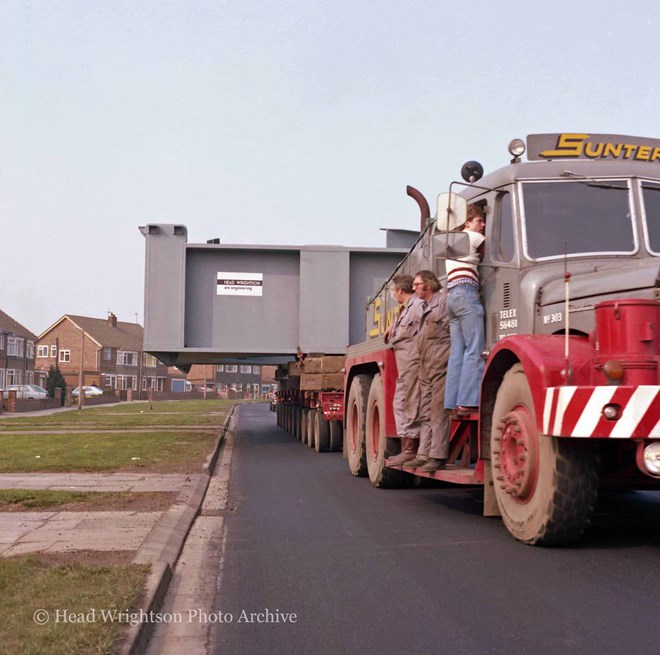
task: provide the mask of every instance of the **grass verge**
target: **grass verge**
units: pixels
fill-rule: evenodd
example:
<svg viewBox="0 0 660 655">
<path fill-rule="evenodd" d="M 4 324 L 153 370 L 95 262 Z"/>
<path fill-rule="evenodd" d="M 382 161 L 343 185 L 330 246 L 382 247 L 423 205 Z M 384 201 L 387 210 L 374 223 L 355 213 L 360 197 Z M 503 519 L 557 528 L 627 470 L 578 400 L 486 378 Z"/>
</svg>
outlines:
<svg viewBox="0 0 660 655">
<path fill-rule="evenodd" d="M 76 563 L 62 563 L 46 557 L 32 556 L 0 560 L 0 615 L 4 618 L 0 623 L 0 653 L 47 653 L 51 655 L 65 655 L 94 653 L 107 654 L 116 652 L 117 643 L 123 633 L 132 608 L 136 607 L 150 567 L 133 565 L 115 566 L 92 566 Z M 124 621 L 117 615 L 124 612 Z"/>
<path fill-rule="evenodd" d="M 107 406 L 101 406 L 80 411 L 74 409 L 45 416 L 25 416 L 6 418 L 0 421 L 0 433 L 16 431 L 78 429 L 93 428 L 105 429 L 138 428 L 148 426 L 166 426 L 170 428 L 181 426 L 221 426 L 230 409 L 240 401 L 217 400 L 197 401 L 163 401 L 155 402 L 150 405 L 146 402 Z"/>
<path fill-rule="evenodd" d="M 196 472 L 200 470 L 216 438 L 212 432 L 187 431 L 183 433 L 150 431 L 134 433 L 109 432 L 97 433 L 62 434 L 0 434 L 0 473 L 48 471 L 56 472 L 77 471 L 89 472 L 114 470 L 152 472 L 180 471 L 185 472 Z"/>
</svg>

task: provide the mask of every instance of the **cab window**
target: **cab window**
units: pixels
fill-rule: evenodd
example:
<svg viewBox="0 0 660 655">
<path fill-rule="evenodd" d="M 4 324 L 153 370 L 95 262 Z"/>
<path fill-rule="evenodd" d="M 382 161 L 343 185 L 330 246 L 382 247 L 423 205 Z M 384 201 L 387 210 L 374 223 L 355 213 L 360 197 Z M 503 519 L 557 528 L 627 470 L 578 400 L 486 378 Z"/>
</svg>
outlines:
<svg viewBox="0 0 660 655">
<path fill-rule="evenodd" d="M 515 252 L 515 246 L 513 224 L 513 219 L 512 196 L 508 191 L 498 194 L 495 205 L 494 217 L 489 248 L 492 260 L 509 263 L 513 260 Z"/>
</svg>

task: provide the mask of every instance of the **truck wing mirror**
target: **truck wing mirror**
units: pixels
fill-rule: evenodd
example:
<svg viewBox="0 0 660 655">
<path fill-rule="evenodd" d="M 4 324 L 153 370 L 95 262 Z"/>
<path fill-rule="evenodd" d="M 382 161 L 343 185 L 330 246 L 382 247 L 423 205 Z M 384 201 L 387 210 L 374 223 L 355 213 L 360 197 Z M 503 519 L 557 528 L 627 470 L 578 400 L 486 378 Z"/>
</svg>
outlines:
<svg viewBox="0 0 660 655">
<path fill-rule="evenodd" d="M 467 257 L 470 253 L 470 243 L 467 233 L 462 232 L 436 232 L 433 238 L 434 242 L 434 251 L 436 259 L 457 259 Z"/>
<path fill-rule="evenodd" d="M 436 232 L 448 232 L 460 226 L 466 222 L 467 214 L 467 200 L 461 196 L 452 192 L 448 192 L 439 195 L 437 199 L 437 207 L 435 229 Z"/>
</svg>

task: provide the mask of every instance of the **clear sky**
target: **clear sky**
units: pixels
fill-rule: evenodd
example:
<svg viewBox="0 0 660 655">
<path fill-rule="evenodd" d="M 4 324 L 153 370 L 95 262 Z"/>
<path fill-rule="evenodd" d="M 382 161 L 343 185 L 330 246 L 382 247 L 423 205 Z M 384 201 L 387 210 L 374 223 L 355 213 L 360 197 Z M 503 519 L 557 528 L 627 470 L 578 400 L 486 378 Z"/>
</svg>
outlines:
<svg viewBox="0 0 660 655">
<path fill-rule="evenodd" d="M 540 3 L 527 0 L 420 1 L 368 0 L 297 1 L 291 0 L 0 0 L 0 231 L 1 257 L 0 307 L 38 335 L 66 312 L 104 318 L 110 309 L 123 321 L 143 320 L 144 240 L 137 227 L 152 222 L 186 224 L 190 243 L 219 237 L 223 243 L 385 245 L 380 227 L 417 228 L 419 209 L 405 194 L 406 183 L 419 188 L 431 201 L 459 176 L 462 162 L 477 158 L 488 172 L 508 162 L 507 142 L 530 133 L 570 131 L 660 137 L 659 6 L 656 1 L 562 0 Z"/>
</svg>

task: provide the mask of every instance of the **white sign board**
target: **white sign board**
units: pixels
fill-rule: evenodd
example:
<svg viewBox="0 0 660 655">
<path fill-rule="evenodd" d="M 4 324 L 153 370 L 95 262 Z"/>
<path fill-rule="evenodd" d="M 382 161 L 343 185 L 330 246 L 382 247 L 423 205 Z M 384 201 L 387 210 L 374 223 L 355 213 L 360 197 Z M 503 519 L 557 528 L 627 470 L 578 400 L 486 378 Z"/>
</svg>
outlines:
<svg viewBox="0 0 660 655">
<path fill-rule="evenodd" d="M 217 272 L 217 295 L 248 296 L 262 296 L 263 282 L 263 273 L 230 272 Z"/>
</svg>

